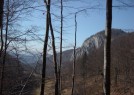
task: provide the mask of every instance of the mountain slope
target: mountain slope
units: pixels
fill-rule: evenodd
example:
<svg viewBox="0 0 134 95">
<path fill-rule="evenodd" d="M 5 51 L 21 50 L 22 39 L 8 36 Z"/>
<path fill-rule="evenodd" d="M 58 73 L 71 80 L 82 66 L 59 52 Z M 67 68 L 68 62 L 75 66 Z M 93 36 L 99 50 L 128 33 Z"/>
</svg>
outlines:
<svg viewBox="0 0 134 95">
<path fill-rule="evenodd" d="M 103 46 L 104 42 L 105 35 L 104 37 L 105 30 L 101 31 L 95 34 L 88 38 L 83 42 L 82 46 L 76 49 L 76 57 L 78 58 L 82 56 L 85 52 L 88 54 L 90 54 L 94 49 L 98 49 L 99 47 Z M 73 60 L 73 49 L 71 49 L 69 50 L 63 51 L 62 54 L 62 62 L 64 63 L 68 63 L 68 62 Z M 112 29 L 112 40 L 113 40 L 118 37 L 126 34 L 127 33 L 120 29 Z M 29 61 L 31 62 L 29 63 L 34 63 L 38 60 L 34 58 L 36 57 L 34 56 L 23 56 L 23 58 L 26 62 Z M 53 62 L 53 55 L 49 55 L 48 57 L 47 55 L 47 63 L 49 64 Z M 59 63 L 60 54 L 61 53 L 57 53 L 57 60 Z"/>
<path fill-rule="evenodd" d="M 25 83 L 28 79 L 29 77 L 29 80 L 24 89 L 22 94 L 25 95 L 34 95 L 32 94 L 31 94 L 36 87 L 37 85 L 38 87 L 37 78 L 33 75 L 31 75 L 30 79 L 29 76 L 31 73 L 32 67 L 27 64 L 25 64 L 21 63 L 21 61 L 15 57 L 11 55 L 10 56 L 7 52 L 6 60 L 4 68 L 4 76 L 3 85 L 4 83 L 3 90 L 3 95 L 19 95 L 19 94 L 23 87 Z M 0 70 L 1 72 L 2 65 L 2 63 L 1 65 L 3 59 L 1 57 L 0 62 Z M 0 76 L 2 76 L 1 74 L 0 72 Z M 24 92 L 29 91 L 26 93 Z M 1 85 L 1 81 L 0 83 Z"/>
<path fill-rule="evenodd" d="M 76 54 L 77 58 L 80 57 L 85 53 L 89 54 L 90 53 L 95 49 L 97 49 L 102 46 L 104 45 L 105 34 L 104 36 L 105 31 L 104 30 L 97 33 L 98 34 L 93 35 L 85 40 L 81 47 L 76 50 Z M 120 29 L 112 29 L 112 40 L 113 40 L 118 37 L 126 34 L 127 33 Z M 71 60 L 73 58 L 72 56 Z"/>
</svg>

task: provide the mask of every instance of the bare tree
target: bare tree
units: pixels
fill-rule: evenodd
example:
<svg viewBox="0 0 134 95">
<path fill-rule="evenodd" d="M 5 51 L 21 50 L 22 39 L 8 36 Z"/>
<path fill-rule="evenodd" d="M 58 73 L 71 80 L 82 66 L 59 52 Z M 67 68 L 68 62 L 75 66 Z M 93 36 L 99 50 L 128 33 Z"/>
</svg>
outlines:
<svg viewBox="0 0 134 95">
<path fill-rule="evenodd" d="M 1 42 L 0 45 L 1 43 L 0 50 L 0 57 L 3 51 L 5 50 L 3 50 L 4 48 L 5 35 L 4 37 L 5 33 L 6 23 L 7 14 L 6 16 L 7 12 L 8 12 L 9 15 L 8 16 L 9 29 L 10 31 L 14 31 L 16 29 L 16 25 L 18 25 L 18 23 L 17 23 L 20 19 L 21 17 L 30 12 L 30 9 L 34 8 L 32 7 L 31 7 L 33 3 L 30 3 L 34 1 L 31 1 L 25 0 L 21 1 L 15 0 L 10 0 L 9 3 L 10 7 L 9 5 L 9 12 L 7 10 L 6 6 L 6 2 L 9 2 L 6 0 L 1 0 L 0 3 L 0 32 L 1 30 L 0 37 Z M 13 35 L 15 34 L 13 33 L 12 33 Z"/>
<path fill-rule="evenodd" d="M 53 28 L 51 18 L 51 13 L 49 16 L 50 27 L 52 39 L 53 55 L 53 59 L 55 66 L 55 79 L 56 77 L 55 86 L 55 95 L 59 95 L 59 81 L 58 68 L 57 59 L 56 55 L 58 55 L 56 53 L 55 40 Z"/>
<path fill-rule="evenodd" d="M 4 5 L 4 0 L 1 0 L 0 3 L 1 1 L 0 5 L 1 4 L 3 4 L 3 8 L 2 5 L 1 5 L 2 9 L 1 7 L 2 12 L 0 13 L 1 19 L 0 18 L 1 22 L 1 28 L 0 26 L 1 32 L 1 47 L 0 52 L 1 62 L 2 60 L 1 65 L 1 78 L 0 82 L 1 80 L 0 87 L 0 95 L 4 95 L 2 94 L 6 92 L 4 89 L 4 91 L 2 90 L 6 87 L 2 84 L 4 84 L 5 77 L 6 78 L 4 74 L 5 74 L 6 70 L 5 72 L 5 65 L 6 61 L 8 64 L 7 58 L 7 54 L 9 46 L 10 43 L 14 41 L 16 42 L 18 39 L 18 38 L 22 36 L 23 34 L 20 33 L 21 35 L 14 37 L 12 36 L 15 36 L 16 33 L 12 33 L 17 31 L 13 31 L 16 29 L 16 27 L 13 28 L 13 24 L 17 23 L 17 20 L 21 17 L 20 14 L 23 15 L 21 14 L 23 10 L 24 13 L 24 10 L 28 10 L 24 8 L 26 8 L 26 5 L 28 9 L 28 4 L 29 6 L 28 2 L 22 1 L 23 2 L 15 0 L 11 1 L 12 0 L 6 0 L 8 1 L 5 0 L 5 8 Z M 3 15 L 4 14 L 6 15 Z"/>
<path fill-rule="evenodd" d="M 61 71 L 62 57 L 62 46 L 63 32 L 63 0 L 60 1 L 61 5 L 61 25 L 60 30 L 61 28 L 60 32 L 61 30 L 60 37 L 60 58 L 59 69 L 58 73 L 59 71 L 59 94 L 61 95 L 61 85 L 62 87 L 61 80 Z"/>
<path fill-rule="evenodd" d="M 74 52 L 74 58 L 73 65 L 73 69 L 72 82 L 72 91 L 71 95 L 74 95 L 74 91 L 75 79 L 75 71 L 76 59 L 76 43 L 77 31 L 77 13 L 75 13 L 75 39 Z"/>
<path fill-rule="evenodd" d="M 4 4 L 4 0 L 1 0 L 0 3 L 0 30 L 2 28 L 3 20 L 3 12 Z"/>
<path fill-rule="evenodd" d="M 19 94 L 20 95 L 22 95 L 24 90 L 24 89 L 28 83 L 30 79 L 34 73 L 37 68 L 38 65 L 41 57 L 39 56 L 38 60 L 37 61 L 35 66 L 29 75 L 22 88 Z"/>
<path fill-rule="evenodd" d="M 47 48 L 48 41 L 49 31 L 49 27 L 50 23 L 49 19 L 50 15 L 50 6 L 51 0 L 45 1 L 47 0 L 44 0 L 44 2 L 46 5 L 47 12 L 46 15 L 46 31 L 44 44 L 43 51 L 43 64 L 42 71 L 42 75 L 41 88 L 40 95 L 44 95 L 45 91 L 44 93 L 45 85 L 46 71 L 46 62 Z"/>
<path fill-rule="evenodd" d="M 3 13 L 4 5 L 4 0 L 1 0 L 0 3 L 0 27 L 1 35 L 0 33 L 1 37 L 0 36 L 1 40 L 1 45 L 0 52 L 0 56 L 1 58 L 3 47 L 3 15 L 4 11 Z"/>
<path fill-rule="evenodd" d="M 112 0 L 107 0 L 106 3 L 106 24 L 105 35 L 104 50 L 104 85 L 103 89 L 104 91 L 104 95 L 110 95 L 110 72 L 111 58 L 111 33 L 112 19 Z"/>
<path fill-rule="evenodd" d="M 0 93 L 0 95 L 3 95 L 3 88 L 4 82 L 3 84 L 4 78 L 4 72 L 6 59 L 7 49 L 7 38 L 8 32 L 9 18 L 9 0 L 8 0 L 6 4 L 7 9 L 6 20 L 6 31 L 5 38 L 4 47 L 4 51 L 2 63 L 1 77 Z"/>
</svg>

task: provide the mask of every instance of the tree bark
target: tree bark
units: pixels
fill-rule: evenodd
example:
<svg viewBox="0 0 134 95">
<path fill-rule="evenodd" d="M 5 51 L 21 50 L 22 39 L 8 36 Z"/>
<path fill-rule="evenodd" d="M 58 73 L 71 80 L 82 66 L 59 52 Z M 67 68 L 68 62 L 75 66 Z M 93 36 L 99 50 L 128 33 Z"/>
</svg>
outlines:
<svg viewBox="0 0 134 95">
<path fill-rule="evenodd" d="M 0 30 L 2 28 L 3 22 L 3 14 L 4 4 L 4 0 L 0 0 Z"/>
<path fill-rule="evenodd" d="M 3 41 L 3 15 L 4 11 L 3 13 L 4 7 L 4 0 L 0 0 L 0 25 L 1 37 L 1 44 L 0 48 L 1 46 L 0 51 L 0 57 L 1 57 L 3 49 L 4 42 Z"/>
<path fill-rule="evenodd" d="M 58 70 L 59 74 L 59 95 L 61 95 L 61 84 L 62 86 L 61 81 L 61 71 L 62 57 L 62 40 L 63 36 L 62 38 L 63 32 L 63 0 L 60 1 L 61 5 L 61 26 L 60 30 L 61 28 L 60 39 L 60 58 L 59 71 Z"/>
<path fill-rule="evenodd" d="M 76 58 L 76 38 L 77 34 L 76 36 L 77 32 L 77 13 L 75 13 L 75 39 L 74 52 L 74 56 L 73 69 L 72 82 L 72 91 L 71 95 L 74 95 L 74 91 L 75 79 L 75 70 Z"/>
<path fill-rule="evenodd" d="M 8 45 L 7 44 L 8 28 L 9 24 L 9 0 L 7 2 L 7 8 L 6 21 L 6 28 L 5 33 L 6 31 L 5 36 L 4 48 L 4 52 L 2 62 L 1 76 L 1 80 L 0 91 L 0 95 L 3 95 L 3 89 L 4 83 L 4 79 L 5 75 L 4 77 L 5 66 L 6 58 Z"/>
<path fill-rule="evenodd" d="M 55 40 L 53 28 L 51 18 L 51 14 L 49 18 L 50 23 L 50 27 L 52 39 L 53 55 L 53 59 L 55 66 L 55 80 L 56 78 L 55 85 L 55 95 L 59 95 L 59 82 L 58 69 L 57 58 L 56 53 Z"/>
<path fill-rule="evenodd" d="M 44 95 L 45 91 L 44 93 L 45 85 L 46 71 L 46 63 L 47 49 L 48 42 L 49 30 L 49 22 L 50 8 L 50 4 L 51 0 L 47 0 L 49 1 L 47 2 L 44 0 L 44 3 L 46 3 L 47 12 L 46 15 L 46 32 L 44 44 L 43 53 L 43 64 L 42 71 L 42 75 L 41 88 L 40 95 Z"/>
<path fill-rule="evenodd" d="M 111 33 L 112 19 L 112 0 L 107 0 L 106 5 L 106 24 L 105 35 L 104 50 L 104 86 L 103 84 L 104 88 L 103 86 L 104 94 L 105 95 L 110 95 L 110 81 L 111 83 L 110 76 L 110 70 L 111 66 L 110 68 L 111 62 Z"/>
</svg>

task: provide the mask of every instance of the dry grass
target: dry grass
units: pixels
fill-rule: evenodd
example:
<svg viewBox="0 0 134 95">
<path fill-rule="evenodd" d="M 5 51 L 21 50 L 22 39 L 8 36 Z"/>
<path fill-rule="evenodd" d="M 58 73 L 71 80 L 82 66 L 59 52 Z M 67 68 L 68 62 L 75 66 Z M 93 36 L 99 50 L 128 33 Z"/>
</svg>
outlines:
<svg viewBox="0 0 134 95">
<path fill-rule="evenodd" d="M 80 77 L 76 77 L 75 88 L 75 94 L 73 95 L 103 95 L 103 86 L 102 81 L 103 81 L 101 76 L 91 76 L 93 77 L 89 77 L 85 79 L 87 80 L 83 81 L 83 78 Z M 113 81 L 112 80 L 111 91 L 111 95 L 134 95 L 134 89 L 133 87 L 125 89 L 125 88 L 124 84 L 120 83 L 117 84 L 117 86 L 115 85 Z M 67 78 L 69 79 L 64 79 L 62 82 L 62 95 L 71 95 L 71 87 L 72 83 L 71 78 Z M 54 80 L 51 79 L 50 81 L 50 79 L 46 81 L 46 85 L 45 90 L 46 94 L 44 95 L 54 95 Z M 38 88 L 39 89 L 35 90 L 35 95 L 39 95 L 40 89 Z M 85 82 L 85 86 L 84 84 Z"/>
</svg>

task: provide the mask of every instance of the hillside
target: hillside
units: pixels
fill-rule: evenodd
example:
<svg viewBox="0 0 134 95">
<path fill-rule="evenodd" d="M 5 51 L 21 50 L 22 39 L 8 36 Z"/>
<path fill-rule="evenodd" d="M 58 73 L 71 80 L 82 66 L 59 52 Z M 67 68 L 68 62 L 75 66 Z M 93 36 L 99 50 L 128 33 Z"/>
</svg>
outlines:
<svg viewBox="0 0 134 95">
<path fill-rule="evenodd" d="M 91 36 L 84 41 L 81 47 L 78 47 L 76 50 L 76 56 L 77 58 L 82 57 L 83 54 L 84 56 L 85 51 L 88 55 L 90 53 L 95 49 L 97 49 L 101 47 L 102 45 L 103 47 L 104 41 L 104 32 L 106 31 L 103 30 Z M 67 62 L 73 60 L 73 49 L 68 50 L 64 51 L 63 52 L 63 63 L 69 63 Z M 113 40 L 118 37 L 122 36 L 126 34 L 126 32 L 120 29 L 112 29 L 112 40 Z M 53 56 L 51 56 L 53 55 L 49 56 L 47 62 L 50 63 L 53 61 Z M 59 60 L 60 53 L 57 53 L 57 60 Z"/>
<path fill-rule="evenodd" d="M 94 50 L 99 48 L 104 45 L 104 41 L 105 37 L 104 35 L 105 31 L 103 30 L 99 32 L 86 39 L 83 43 L 81 47 L 76 50 L 76 54 L 77 58 L 82 56 L 83 54 L 84 56 L 85 51 L 88 55 L 89 54 Z M 112 40 L 114 40 L 116 38 L 126 34 L 123 30 L 119 29 L 112 29 Z"/>
<path fill-rule="evenodd" d="M 111 95 L 134 95 L 134 73 L 133 75 L 134 69 L 134 63 L 133 65 L 134 59 L 134 44 L 131 43 L 134 43 L 134 34 L 133 32 L 131 33 L 126 33 L 113 39 L 111 49 L 112 47 L 112 51 L 111 70 Z M 75 87 L 75 95 L 103 95 L 103 51 L 103 45 L 99 46 L 101 47 L 95 49 L 90 53 L 88 54 L 84 54 L 81 58 L 77 59 L 76 68 Z M 69 95 L 71 94 L 72 80 L 72 75 L 71 77 L 72 71 L 72 63 L 65 68 L 68 68 L 68 70 L 63 69 L 62 72 L 62 95 Z M 46 95 L 53 95 L 54 93 L 54 79 L 47 79 L 46 83 Z M 39 89 L 36 90 L 36 95 L 38 95 L 39 91 Z"/>
<path fill-rule="evenodd" d="M 112 57 L 111 62 L 111 78 L 112 84 L 111 91 L 111 95 L 132 95 L 134 94 L 133 89 L 134 91 L 134 85 L 133 87 L 134 81 L 134 73 L 133 75 L 134 69 L 134 39 L 134 33 L 132 32 L 133 33 L 128 33 L 122 36 L 115 38 L 112 42 L 112 44 L 111 49 L 112 47 L 111 53 Z M 100 79 L 101 76 L 103 79 L 103 51 L 103 46 L 99 48 L 94 50 L 92 53 L 82 57 L 81 59 L 78 59 L 77 64 L 77 71 L 76 71 L 78 75 L 82 75 L 80 76 L 86 78 L 87 76 L 91 78 L 95 77 L 96 76 L 97 77 L 98 77 L 97 79 Z M 97 81 L 96 78 L 94 78 L 94 82 L 95 81 L 99 83 L 95 84 L 94 84 L 90 87 L 94 87 L 93 89 L 95 90 L 102 82 L 102 80 L 99 80 Z M 101 95 L 101 92 L 104 90 L 101 88 L 99 88 L 100 92 L 97 94 L 91 94 L 94 95 Z"/>
<path fill-rule="evenodd" d="M 39 80 L 39 78 L 37 79 L 34 75 L 34 74 L 30 76 L 32 68 L 31 66 L 27 64 L 21 63 L 21 61 L 15 57 L 11 56 L 12 55 L 7 54 L 6 61 L 4 69 L 4 76 L 3 85 L 4 83 L 3 90 L 3 95 L 19 95 L 22 89 L 23 89 L 23 90 L 22 94 L 25 95 L 33 95 L 33 91 L 36 87 L 40 86 L 39 85 L 37 80 Z M 0 72 L 2 69 L 2 59 L 0 59 Z M 0 75 L 1 77 L 1 72 Z M 0 83 L 1 85 L 1 80 Z"/>
<path fill-rule="evenodd" d="M 77 54 L 76 68 L 75 89 L 75 94 L 73 95 L 90 95 L 90 93 L 92 93 L 91 95 L 102 95 L 103 91 L 103 53 L 104 35 L 104 31 L 101 31 L 96 34 L 86 39 L 83 43 L 81 47 L 76 50 Z M 111 82 L 112 80 L 111 87 L 111 95 L 133 95 L 134 93 L 134 74 L 133 76 L 134 68 L 134 44 L 133 46 L 134 40 L 134 33 L 127 33 L 119 29 L 113 29 L 112 34 L 112 47 L 111 45 L 112 50 L 111 52 L 112 58 L 111 62 L 112 66 L 111 71 Z M 34 72 L 30 78 L 29 77 L 32 71 L 34 66 L 31 67 L 31 65 L 21 63 L 26 61 L 20 61 L 14 57 L 8 54 L 6 61 L 5 74 L 6 74 L 4 82 L 4 89 L 9 89 L 5 91 L 5 95 L 18 95 L 23 87 L 28 78 L 28 80 L 29 80 L 23 92 L 23 95 L 39 95 L 40 91 L 40 83 L 42 64 L 42 60 L 40 60 Z M 71 61 L 73 50 L 68 50 L 63 52 L 63 60 L 64 64 L 62 64 L 62 95 L 70 95 L 71 93 L 72 81 L 72 61 Z M 54 69 L 52 61 L 52 56 L 49 56 L 47 60 L 48 61 L 47 66 L 46 72 L 47 76 L 46 81 L 46 95 L 53 95 L 54 93 L 54 87 L 55 83 L 54 76 Z M 30 62 L 35 60 L 37 59 L 32 60 L 32 56 L 31 58 L 30 56 L 25 58 L 27 62 L 29 57 Z M 59 56 L 59 52 L 57 55 L 57 60 Z"/>
<path fill-rule="evenodd" d="M 86 53 L 81 55 L 77 60 L 76 64 L 76 68 L 75 87 L 75 94 L 73 95 L 102 95 L 103 93 L 103 51 L 104 31 L 102 31 L 92 36 L 85 40 L 83 44 L 80 48 L 85 52 L 85 50 L 87 51 Z M 112 29 L 114 30 L 112 33 L 112 44 L 111 49 L 112 47 L 111 56 L 112 54 L 111 67 L 111 95 L 134 95 L 134 74 L 133 76 L 134 68 L 134 63 L 133 65 L 134 59 L 134 35 L 133 31 L 132 33 L 127 33 L 119 29 Z M 71 61 L 66 64 L 63 64 L 62 73 L 62 95 L 69 95 L 71 94 L 72 80 L 72 63 Z M 54 93 L 54 82 L 55 80 L 51 78 L 50 78 L 46 80 L 46 95 L 53 95 Z M 40 94 L 39 93 L 39 89 L 36 90 L 36 95 Z"/>
</svg>

